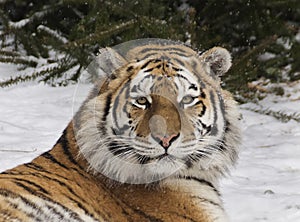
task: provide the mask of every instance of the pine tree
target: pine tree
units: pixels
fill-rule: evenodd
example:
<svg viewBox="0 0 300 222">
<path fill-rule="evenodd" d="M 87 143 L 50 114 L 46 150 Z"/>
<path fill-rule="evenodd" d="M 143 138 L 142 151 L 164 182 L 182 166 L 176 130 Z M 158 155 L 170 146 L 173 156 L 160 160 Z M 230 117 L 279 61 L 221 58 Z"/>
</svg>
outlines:
<svg viewBox="0 0 300 222">
<path fill-rule="evenodd" d="M 142 2 L 134 1 L 102 1 L 92 0 L 84 2 L 80 1 L 60 1 L 56 0 L 46 1 L 45 0 L 33 1 L 28 5 L 21 1 L 6 0 L 0 2 L 1 40 L 0 62 L 13 63 L 21 65 L 23 70 L 29 67 L 35 68 L 23 75 L 17 75 L 5 81 L 0 82 L 0 87 L 8 86 L 16 83 L 30 80 L 43 81 L 52 85 L 65 85 L 71 82 L 76 82 L 80 73 L 94 58 L 99 48 L 118 44 L 122 42 L 134 39 L 146 37 L 154 37 L 165 38 L 172 37 L 176 39 L 184 40 L 184 31 L 183 13 L 177 10 L 178 2 L 174 1 L 157 1 L 146 0 Z"/>
<path fill-rule="evenodd" d="M 247 82 L 263 77 L 276 81 L 280 81 L 284 78 L 291 81 L 300 79 L 300 36 L 299 32 L 300 16 L 300 0 L 271 0 L 267 1 L 253 0 L 145 0 L 89 0 L 84 2 L 77 0 L 38 0 L 34 0 L 29 4 L 22 1 L 5 0 L 0 2 L 0 42 L 1 46 L 0 55 L 0 62 L 19 64 L 24 74 L 18 74 L 10 79 L 0 82 L 0 86 L 6 86 L 20 82 L 32 80 L 43 81 L 52 85 L 65 85 L 77 81 L 80 74 L 94 58 L 99 48 L 118 44 L 130 40 L 147 37 L 166 38 L 185 42 L 200 50 L 204 50 L 216 45 L 224 46 L 232 52 L 234 60 L 232 69 L 229 74 L 225 76 L 224 85 L 231 90 L 247 94 Z M 284 69 L 285 77 L 281 74 Z"/>
<path fill-rule="evenodd" d="M 300 79 L 300 70 L 299 49 L 300 39 L 295 39 L 296 35 L 299 31 L 300 17 L 300 1 L 294 0 L 281 1 L 277 0 L 264 1 L 256 0 L 236 0 L 204 1 L 190 0 L 190 5 L 196 9 L 194 20 L 195 22 L 192 38 L 192 43 L 202 45 L 203 48 L 208 48 L 218 44 L 228 48 L 232 51 L 234 59 L 232 68 L 230 72 L 226 77 L 225 84 L 228 88 L 242 92 L 248 91 L 246 86 L 248 82 L 255 80 L 261 77 L 269 78 L 273 81 L 281 81 L 283 77 L 281 73 L 285 70 L 287 80 L 293 80 Z"/>
</svg>

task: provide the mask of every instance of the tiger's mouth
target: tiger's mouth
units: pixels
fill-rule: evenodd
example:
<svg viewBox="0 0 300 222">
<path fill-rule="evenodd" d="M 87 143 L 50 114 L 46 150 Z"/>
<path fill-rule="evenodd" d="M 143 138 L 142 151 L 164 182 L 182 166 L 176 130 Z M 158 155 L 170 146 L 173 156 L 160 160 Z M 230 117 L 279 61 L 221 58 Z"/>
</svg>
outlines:
<svg viewBox="0 0 300 222">
<path fill-rule="evenodd" d="M 166 162 L 174 162 L 179 161 L 177 160 L 179 159 L 174 156 L 170 154 L 166 153 L 160 155 L 159 156 L 153 157 L 149 159 L 149 163 Z"/>
<path fill-rule="evenodd" d="M 152 157 L 150 158 L 148 163 L 160 163 L 164 162 L 173 163 L 179 162 L 178 163 L 182 162 L 179 158 L 173 155 L 166 152 L 163 154 L 159 155 L 155 157 Z"/>
<path fill-rule="evenodd" d="M 167 153 L 163 153 L 165 154 L 160 155 L 157 157 L 155 158 L 159 160 L 168 158 L 172 159 L 170 158 L 175 158 L 173 156 Z"/>
</svg>

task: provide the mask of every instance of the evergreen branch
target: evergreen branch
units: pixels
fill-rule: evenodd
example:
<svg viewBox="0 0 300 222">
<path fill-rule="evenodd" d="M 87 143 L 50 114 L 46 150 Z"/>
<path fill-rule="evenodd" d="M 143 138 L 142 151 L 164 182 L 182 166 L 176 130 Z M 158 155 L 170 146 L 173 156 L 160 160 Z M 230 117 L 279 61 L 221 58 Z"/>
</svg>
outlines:
<svg viewBox="0 0 300 222">
<path fill-rule="evenodd" d="M 37 66 L 37 62 L 30 60 L 25 59 L 17 57 L 9 57 L 3 56 L 5 57 L 0 57 L 0 62 L 5 63 L 21 64 L 30 66 L 31 67 L 35 67 Z"/>
<path fill-rule="evenodd" d="M 159 19 L 146 16 L 138 16 L 136 15 L 137 18 L 143 23 L 147 23 L 147 24 L 152 26 L 154 22 L 155 23 L 158 25 L 165 25 L 168 23 L 164 20 Z M 154 26 L 153 28 L 155 28 Z"/>
<path fill-rule="evenodd" d="M 5 80 L 0 82 L 0 88 L 8 87 L 15 84 L 22 82 L 25 82 L 34 80 L 38 78 L 46 75 L 53 70 L 58 69 L 59 69 L 59 66 L 55 65 L 57 66 L 49 67 L 45 69 L 43 66 L 41 71 L 34 72 L 30 74 L 25 75 L 21 75 L 14 77 L 9 78 L 11 79 Z"/>
<path fill-rule="evenodd" d="M 56 78 L 57 79 L 61 77 L 64 73 L 71 69 L 75 66 L 79 64 L 78 63 L 74 61 L 75 62 L 69 62 L 71 63 L 66 62 L 63 64 L 62 64 L 56 68 L 49 71 L 47 74 L 43 75 L 41 81 L 47 82 L 52 79 L 52 80 Z"/>
<path fill-rule="evenodd" d="M 12 51 L 10 51 L 0 50 L 0 55 L 6 56 L 10 56 L 15 57 L 20 56 L 20 54 L 16 52 Z"/>
<path fill-rule="evenodd" d="M 2 26 L 7 27 L 9 22 L 8 16 L 7 15 L 1 7 L 0 8 L 0 13 L 1 25 L 4 25 Z"/>
<path fill-rule="evenodd" d="M 43 31 L 52 36 L 56 39 L 65 44 L 68 42 L 67 38 L 66 38 L 60 33 L 59 32 L 48 27 L 43 25 L 39 25 L 37 28 L 38 31 Z"/>
<path fill-rule="evenodd" d="M 162 25 L 163 23 L 163 22 L 153 18 L 145 16 L 141 16 L 139 17 L 138 18 L 138 19 L 140 22 L 142 26 L 147 32 L 155 35 L 156 34 L 157 26 L 152 24 L 155 23 L 159 23 L 156 25 Z"/>
<path fill-rule="evenodd" d="M 63 65 L 61 70 L 59 70 L 59 72 L 51 74 L 54 75 L 49 78 L 50 79 L 45 79 L 41 80 L 53 86 L 65 86 L 71 83 L 76 83 L 78 77 L 74 79 L 74 75 L 80 75 L 81 68 L 79 67 L 82 67 L 75 62 L 72 63 L 64 66 Z"/>
<path fill-rule="evenodd" d="M 50 11 L 56 10 L 54 9 L 56 8 L 49 5 L 48 6 L 43 8 L 41 11 L 35 12 L 29 17 L 27 18 L 25 18 L 16 22 L 9 21 L 8 24 L 9 28 L 12 29 L 19 29 L 24 27 L 28 24 L 32 23 L 34 20 L 43 18 L 45 16 L 50 13 L 52 12 Z M 56 7 L 58 6 L 57 4 Z"/>
<path fill-rule="evenodd" d="M 74 73 L 70 79 L 71 80 L 75 81 L 79 78 L 83 67 L 80 65 L 79 66 L 79 67 L 75 73 Z"/>
<path fill-rule="evenodd" d="M 269 108 L 264 109 L 252 108 L 247 108 L 249 107 L 243 109 L 247 110 L 261 114 L 271 116 L 285 123 L 291 120 L 293 120 L 297 122 L 300 122 L 300 113 L 297 113 L 287 114 L 282 111 L 274 111 L 269 109 Z"/>
<path fill-rule="evenodd" d="M 79 45 L 86 44 L 90 44 L 94 42 L 98 41 L 107 37 L 118 33 L 128 29 L 135 25 L 138 22 L 134 19 L 128 21 L 115 26 L 112 28 L 108 30 L 102 31 L 101 32 L 90 35 L 84 38 L 67 43 L 64 47 L 67 48 L 73 48 L 75 45 L 75 47 Z"/>
<path fill-rule="evenodd" d="M 255 56 L 260 52 L 261 52 L 269 46 L 274 43 L 275 43 L 278 38 L 278 36 L 276 35 L 272 35 L 274 36 L 271 36 L 262 41 L 260 44 L 254 47 L 250 50 L 244 55 L 239 59 L 235 60 L 234 64 L 232 68 L 232 70 L 235 69 L 237 69 L 244 65 L 246 61 L 247 61 L 254 56 Z"/>
</svg>

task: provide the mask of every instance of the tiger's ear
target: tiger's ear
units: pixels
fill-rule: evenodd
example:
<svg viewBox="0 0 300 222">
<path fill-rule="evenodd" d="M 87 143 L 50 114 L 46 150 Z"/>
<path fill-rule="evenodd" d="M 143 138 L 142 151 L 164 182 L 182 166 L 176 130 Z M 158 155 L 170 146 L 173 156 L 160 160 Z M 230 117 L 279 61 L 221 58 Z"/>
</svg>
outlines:
<svg viewBox="0 0 300 222">
<path fill-rule="evenodd" d="M 200 57 L 200 59 L 206 64 L 207 72 L 213 75 L 221 76 L 228 71 L 231 66 L 231 56 L 229 52 L 224 48 L 220 47 L 212 47 L 214 48 L 210 49 L 202 54 Z"/>
<path fill-rule="evenodd" d="M 127 60 L 116 51 L 113 48 L 107 47 L 99 50 L 99 54 L 96 58 L 97 64 L 99 69 L 101 74 L 105 76 L 107 75 L 110 76 L 114 73 L 114 71 L 118 69 L 128 63 Z M 103 73 L 101 73 L 102 70 Z"/>
</svg>

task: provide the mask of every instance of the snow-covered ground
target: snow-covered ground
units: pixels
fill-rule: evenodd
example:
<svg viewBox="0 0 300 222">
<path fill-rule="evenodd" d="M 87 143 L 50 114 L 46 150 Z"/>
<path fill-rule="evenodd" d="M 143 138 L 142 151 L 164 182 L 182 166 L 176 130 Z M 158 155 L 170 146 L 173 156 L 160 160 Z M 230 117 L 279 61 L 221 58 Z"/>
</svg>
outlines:
<svg viewBox="0 0 300 222">
<path fill-rule="evenodd" d="M 284 97 L 270 95 L 257 104 L 245 104 L 240 107 L 243 117 L 242 122 L 244 139 L 238 164 L 230 177 L 222 181 L 222 191 L 226 208 L 233 222 L 300 222 L 300 123 L 294 120 L 289 121 L 284 123 L 270 116 L 251 111 L 253 109 L 268 108 L 275 111 L 281 110 L 286 113 L 300 113 L 300 81 L 291 85 L 282 85 L 286 91 Z M 52 147 L 73 115 L 73 103 L 77 107 L 84 98 L 90 87 L 89 85 L 71 86 L 63 88 L 54 88 L 41 84 L 26 84 L 15 87 L 0 89 L 0 172 L 4 170 L 29 161 L 38 155 Z M 16 71 L 14 66 L 0 64 L 0 79 L 9 76 Z M 76 90 L 81 91 L 75 94 Z"/>
</svg>

